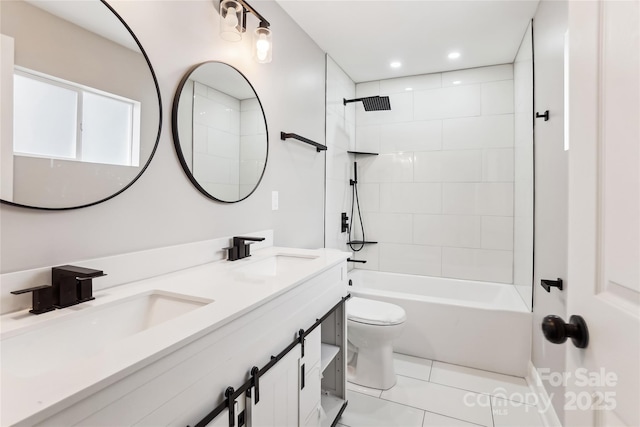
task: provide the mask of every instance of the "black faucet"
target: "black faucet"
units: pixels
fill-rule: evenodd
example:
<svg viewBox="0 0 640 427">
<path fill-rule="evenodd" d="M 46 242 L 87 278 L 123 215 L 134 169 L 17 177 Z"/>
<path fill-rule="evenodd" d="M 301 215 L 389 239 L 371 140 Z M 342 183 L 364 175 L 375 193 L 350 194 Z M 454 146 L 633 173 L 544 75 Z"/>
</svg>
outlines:
<svg viewBox="0 0 640 427">
<path fill-rule="evenodd" d="M 55 308 L 62 308 L 95 299 L 92 295 L 92 279 L 106 275 L 103 271 L 68 265 L 66 265 L 52 268 L 52 281 L 54 301 Z"/>
<path fill-rule="evenodd" d="M 41 314 L 59 308 L 63 308 L 91 300 L 95 299 L 92 294 L 92 279 L 106 275 L 103 271 L 68 265 L 52 267 L 52 285 L 43 285 L 21 290 L 10 292 L 15 295 L 32 292 L 32 309 L 29 311 L 34 314 Z"/>
<path fill-rule="evenodd" d="M 250 256 L 250 245 L 255 242 L 263 241 L 266 239 L 263 237 L 254 237 L 238 236 L 233 238 L 233 246 L 222 249 L 228 250 L 228 260 L 233 261 L 245 258 Z"/>
</svg>

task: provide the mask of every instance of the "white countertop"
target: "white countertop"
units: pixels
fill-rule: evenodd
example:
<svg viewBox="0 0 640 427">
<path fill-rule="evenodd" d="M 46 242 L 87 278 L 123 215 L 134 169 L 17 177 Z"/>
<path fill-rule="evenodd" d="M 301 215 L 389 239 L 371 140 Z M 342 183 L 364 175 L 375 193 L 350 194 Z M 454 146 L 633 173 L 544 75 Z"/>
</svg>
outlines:
<svg viewBox="0 0 640 427">
<path fill-rule="evenodd" d="M 1 341 L 40 328 L 57 319 L 69 319 L 75 314 L 125 298 L 153 290 L 181 294 L 215 301 L 197 309 L 126 338 L 96 354 L 80 359 L 30 378 L 20 377 L 3 366 L 1 370 L 1 425 L 11 425 L 29 420 L 34 415 L 53 414 L 146 366 L 185 345 L 210 333 L 347 259 L 348 253 L 330 249 L 311 250 L 271 247 L 254 252 L 251 257 L 233 262 L 219 261 L 95 292 L 95 300 L 40 315 L 34 315 L 25 310 L 0 316 Z M 313 257 L 272 277 L 240 271 L 245 267 L 267 259 L 276 255 Z"/>
</svg>

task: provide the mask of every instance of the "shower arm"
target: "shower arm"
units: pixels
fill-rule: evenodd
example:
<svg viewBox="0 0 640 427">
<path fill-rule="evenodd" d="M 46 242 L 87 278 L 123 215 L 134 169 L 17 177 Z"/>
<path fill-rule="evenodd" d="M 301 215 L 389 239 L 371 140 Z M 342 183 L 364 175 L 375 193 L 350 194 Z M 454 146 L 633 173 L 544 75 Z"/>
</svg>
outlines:
<svg viewBox="0 0 640 427">
<path fill-rule="evenodd" d="M 359 98 L 347 100 L 348 99 L 343 98 L 343 105 L 346 105 L 348 103 L 358 102 L 363 101 L 364 98 Z"/>
</svg>

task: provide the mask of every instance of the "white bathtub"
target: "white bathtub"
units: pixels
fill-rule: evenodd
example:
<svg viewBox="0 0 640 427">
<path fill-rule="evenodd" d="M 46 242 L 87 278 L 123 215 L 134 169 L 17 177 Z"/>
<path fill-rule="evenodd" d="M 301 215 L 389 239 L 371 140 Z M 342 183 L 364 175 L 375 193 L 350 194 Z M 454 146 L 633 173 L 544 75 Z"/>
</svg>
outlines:
<svg viewBox="0 0 640 427">
<path fill-rule="evenodd" d="M 348 289 L 352 295 L 393 303 L 403 307 L 407 314 L 407 320 L 403 334 L 394 344 L 395 351 L 404 354 L 521 377 L 526 376 L 530 357 L 532 326 L 532 315 L 512 285 L 382 272 L 355 269 L 348 274 L 353 286 Z"/>
</svg>

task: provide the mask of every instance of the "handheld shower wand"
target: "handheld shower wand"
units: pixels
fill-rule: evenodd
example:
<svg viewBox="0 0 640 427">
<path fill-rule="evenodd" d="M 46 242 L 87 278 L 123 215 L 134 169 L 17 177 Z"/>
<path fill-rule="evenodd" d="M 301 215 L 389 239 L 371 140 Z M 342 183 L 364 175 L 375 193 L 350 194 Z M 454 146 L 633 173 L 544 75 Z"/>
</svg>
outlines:
<svg viewBox="0 0 640 427">
<path fill-rule="evenodd" d="M 354 161 L 354 179 L 350 180 L 350 185 L 354 185 L 357 184 L 357 163 L 358 162 Z"/>
</svg>

